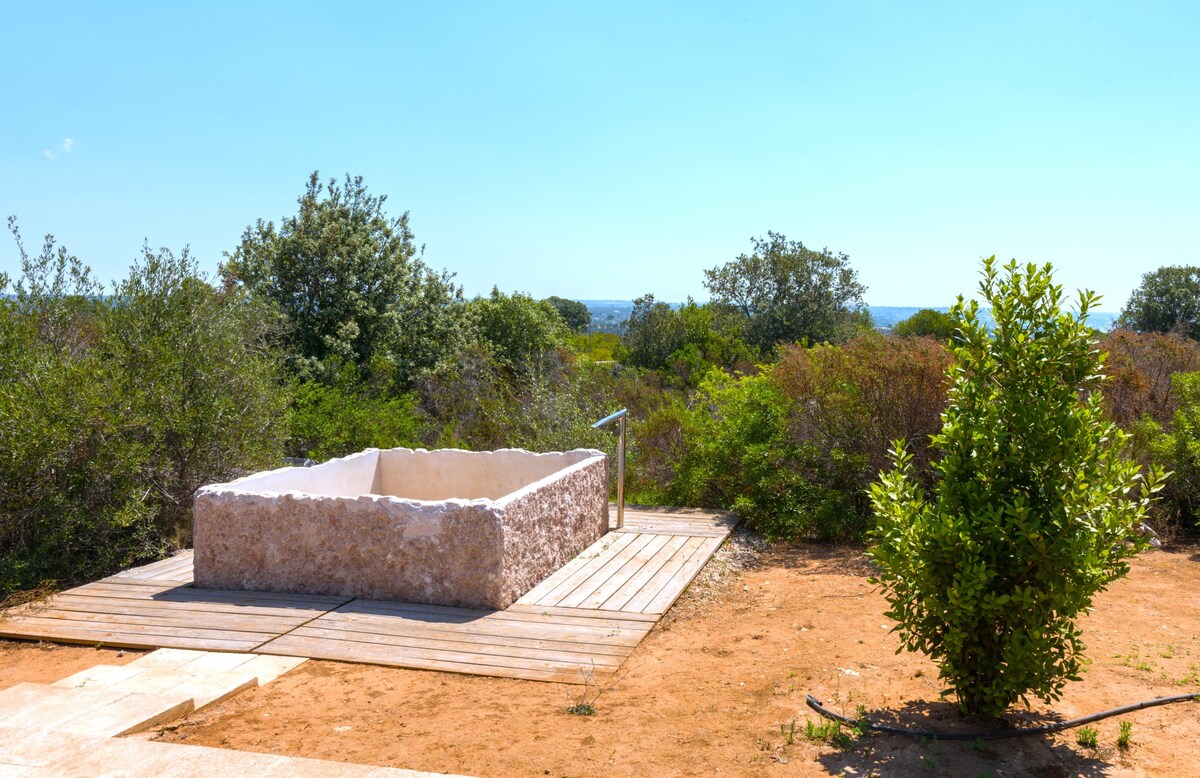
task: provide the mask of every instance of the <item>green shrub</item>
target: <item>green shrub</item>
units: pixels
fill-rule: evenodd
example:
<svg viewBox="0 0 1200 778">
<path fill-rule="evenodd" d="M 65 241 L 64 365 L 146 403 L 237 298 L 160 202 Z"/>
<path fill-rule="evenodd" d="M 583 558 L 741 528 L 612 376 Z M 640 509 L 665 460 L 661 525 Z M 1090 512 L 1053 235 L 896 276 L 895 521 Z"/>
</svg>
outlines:
<svg viewBox="0 0 1200 778">
<path fill-rule="evenodd" d="M 787 433 L 787 400 L 768 374 L 733 377 L 714 369 L 701 383 L 697 401 L 689 413 L 684 432 L 685 449 L 671 495 L 676 503 L 735 510 L 749 527 L 771 538 L 813 536 L 823 539 L 853 537 L 863 529 L 844 489 L 837 488 L 847 473 L 857 471 L 857 462 L 828 460 L 815 445 L 791 442 Z"/>
<path fill-rule="evenodd" d="M 190 533 L 191 495 L 198 486 L 277 462 L 285 397 L 279 390 L 274 356 L 265 347 L 267 319 L 237 293 L 217 290 L 203 281 L 189 256 L 147 251 L 111 296 L 104 298 L 85 265 L 48 238 L 40 255 L 28 256 L 12 221 L 23 269 L 12 299 L 0 299 L 0 596 L 52 579 L 67 583 L 93 579 L 185 544 Z"/>
<path fill-rule="evenodd" d="M 1141 458 L 1155 463 L 1172 472 L 1172 476 L 1161 493 L 1156 507 L 1168 520 L 1185 529 L 1200 529 L 1200 372 L 1174 374 L 1171 381 L 1175 403 L 1175 410 L 1170 424 L 1165 428 L 1148 417 L 1133 425 L 1134 450 L 1141 453 Z"/>
<path fill-rule="evenodd" d="M 422 419 L 416 410 L 416 394 L 393 394 L 389 385 L 381 389 L 357 381 L 357 372 L 352 365 L 345 365 L 340 370 L 330 369 L 325 374 L 338 377 L 333 384 L 315 381 L 301 381 L 293 389 L 293 402 L 289 415 L 289 440 L 285 451 L 289 456 L 310 458 L 321 461 L 369 448 L 413 447 L 421 444 L 423 427 Z"/>
<path fill-rule="evenodd" d="M 1096 297 L 1082 292 L 1077 316 L 1061 312 L 1062 290 L 1052 283 L 1050 266 L 1020 268 L 1014 261 L 1000 269 L 992 258 L 985 262 L 980 292 L 992 308 L 995 325 L 990 335 L 978 319 L 978 303 L 959 303 L 952 309 L 964 337 L 954 345 L 956 363 L 943 427 L 932 443 L 942 457 L 932 465 L 938 480 L 930 498 L 913 479 L 911 457 L 898 440 L 892 469 L 871 486 L 871 497 L 879 522 L 869 555 L 879 567 L 878 578 L 905 649 L 927 653 L 936 662 L 964 712 L 995 717 L 1027 693 L 1048 701 L 1058 699 L 1067 680 L 1077 680 L 1084 658 L 1075 618 L 1090 606 L 1094 595 L 1128 572 L 1128 559 L 1146 545 L 1138 529 L 1162 472 L 1154 472 L 1142 483 L 1136 466 L 1121 456 L 1128 436 L 1105 418 L 1097 389 L 1103 368 L 1085 322 Z"/>
<path fill-rule="evenodd" d="M 1106 408 L 1114 421 L 1127 431 L 1147 417 L 1161 425 L 1170 425 L 1178 404 L 1178 398 L 1172 387 L 1172 376 L 1178 373 L 1200 371 L 1200 343 L 1179 334 L 1141 333 L 1118 329 L 1104 336 L 1100 342 L 1100 349 L 1107 354 L 1105 372 L 1109 376 L 1103 387 Z"/>
<path fill-rule="evenodd" d="M 893 333 L 899 337 L 925 336 L 934 338 L 940 341 L 947 341 L 954 337 L 955 331 L 954 319 L 950 314 L 930 309 L 921 309 L 908 318 L 897 323 L 893 329 Z"/>
</svg>

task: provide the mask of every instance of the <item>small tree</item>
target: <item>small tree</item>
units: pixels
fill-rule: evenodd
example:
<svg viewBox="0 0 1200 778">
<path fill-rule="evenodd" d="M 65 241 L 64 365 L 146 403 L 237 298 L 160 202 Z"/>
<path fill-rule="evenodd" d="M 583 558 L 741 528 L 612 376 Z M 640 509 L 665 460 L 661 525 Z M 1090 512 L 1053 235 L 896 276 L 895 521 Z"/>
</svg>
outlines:
<svg viewBox="0 0 1200 778">
<path fill-rule="evenodd" d="M 894 328 L 893 333 L 898 337 L 921 336 L 932 337 L 943 341 L 951 339 L 954 335 L 954 318 L 947 313 L 931 309 L 921 309 L 908 318 L 897 323 Z"/>
<path fill-rule="evenodd" d="M 666 302 L 656 301 L 654 294 L 647 294 L 634 300 L 634 307 L 624 326 L 621 360 L 627 364 L 650 369 L 658 369 L 665 366 L 671 354 L 686 344 L 686 334 L 683 320 Z"/>
<path fill-rule="evenodd" d="M 1145 274 L 1139 287 L 1133 292 L 1118 321 L 1119 326 L 1141 332 L 1178 332 L 1191 338 L 1200 340 L 1200 267 L 1190 266 L 1166 266 Z"/>
<path fill-rule="evenodd" d="M 591 322 L 591 315 L 586 305 L 581 302 L 556 296 L 550 296 L 544 300 L 554 307 L 572 332 L 583 333 L 587 331 Z"/>
<path fill-rule="evenodd" d="M 553 305 L 547 301 L 540 301 L 516 291 L 509 297 L 494 287 L 489 297 L 478 297 L 468 304 L 474 317 L 478 334 L 498 359 L 510 366 L 528 365 L 558 348 L 566 347 L 570 330 Z"/>
<path fill-rule="evenodd" d="M 952 311 L 963 337 L 954 344 L 953 380 L 941 432 L 931 440 L 941 458 L 934 465 L 936 485 L 929 500 L 910 473 L 911 459 L 900 440 L 894 448 L 894 468 L 870 488 L 879 523 L 870 552 L 904 648 L 931 656 L 966 714 L 996 716 L 1027 693 L 1048 701 L 1059 698 L 1066 681 L 1079 679 L 1083 648 L 1074 620 L 1108 584 L 1128 573 L 1128 559 L 1146 545 L 1139 531 L 1152 494 L 1161 487 L 1162 472 L 1152 472 L 1142 484 L 1137 467 L 1121 455 L 1128 436 L 1105 418 L 1098 388 L 1103 360 L 1092 344 L 1085 317 L 1098 298 L 1082 291 L 1077 316 L 1061 311 L 1062 288 L 1052 283 L 1051 266 L 1020 268 L 1015 261 L 998 269 L 994 257 L 985 261 L 980 289 L 996 320 L 991 334 L 979 321 L 979 303 L 958 301 Z"/>
<path fill-rule="evenodd" d="M 846 254 L 834 254 L 827 249 L 815 251 L 778 233 L 768 232 L 767 238 L 752 239 L 753 254 L 741 255 L 731 262 L 705 271 L 705 286 L 710 291 L 713 303 L 730 308 L 742 317 L 745 331 L 744 340 L 765 355 L 772 353 L 777 343 L 807 339 L 812 342 L 839 342 L 849 339 L 863 324 L 869 327 L 870 317 L 862 299 L 865 288 L 860 284 Z"/>
</svg>

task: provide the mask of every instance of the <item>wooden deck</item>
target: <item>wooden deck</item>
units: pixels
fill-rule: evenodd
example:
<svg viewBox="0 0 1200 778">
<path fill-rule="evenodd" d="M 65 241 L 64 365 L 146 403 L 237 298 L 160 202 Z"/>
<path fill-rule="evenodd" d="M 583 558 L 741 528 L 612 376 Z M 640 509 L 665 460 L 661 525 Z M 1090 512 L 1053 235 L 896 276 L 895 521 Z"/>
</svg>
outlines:
<svg viewBox="0 0 1200 778">
<path fill-rule="evenodd" d="M 736 521 L 726 515 L 700 512 L 625 511 L 625 527 L 614 530 L 502 612 L 313 595 L 194 589 L 190 552 L 61 593 L 41 602 L 11 610 L 0 617 L 0 636 L 145 648 L 169 647 L 285 655 L 534 680 L 583 683 L 611 676 L 675 601 L 728 535 Z"/>
</svg>

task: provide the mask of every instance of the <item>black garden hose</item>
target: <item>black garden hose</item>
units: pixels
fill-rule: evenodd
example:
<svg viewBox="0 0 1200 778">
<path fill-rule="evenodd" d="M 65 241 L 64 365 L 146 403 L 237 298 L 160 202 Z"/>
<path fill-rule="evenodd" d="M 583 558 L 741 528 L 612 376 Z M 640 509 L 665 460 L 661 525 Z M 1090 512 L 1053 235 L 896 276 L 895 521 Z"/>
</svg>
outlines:
<svg viewBox="0 0 1200 778">
<path fill-rule="evenodd" d="M 940 733 L 873 723 L 864 719 L 854 719 L 828 710 L 811 694 L 806 696 L 807 705 L 822 716 L 848 726 L 872 731 L 909 737 L 954 741 L 996 740 L 1009 738 L 1053 733 L 1083 725 L 1110 717 L 1149 708 L 1185 701 L 1200 701 L 1200 693 L 1187 694 L 1158 698 L 1121 707 L 1064 722 L 1058 722 L 1041 726 L 980 733 Z"/>
</svg>

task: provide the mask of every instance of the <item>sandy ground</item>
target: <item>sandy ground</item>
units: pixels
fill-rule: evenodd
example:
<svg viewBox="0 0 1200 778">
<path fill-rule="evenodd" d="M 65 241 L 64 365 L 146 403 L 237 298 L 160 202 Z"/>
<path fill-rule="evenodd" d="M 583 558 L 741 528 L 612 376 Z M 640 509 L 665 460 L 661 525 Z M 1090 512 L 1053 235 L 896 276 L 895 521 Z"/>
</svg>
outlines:
<svg viewBox="0 0 1200 778">
<path fill-rule="evenodd" d="M 921 742 L 894 736 L 854 736 L 835 744 L 808 736 L 805 724 L 823 721 L 804 706 L 806 692 L 851 716 L 861 705 L 874 720 L 949 730 L 969 731 L 952 704 L 939 700 L 935 666 L 917 654 L 895 654 L 898 644 L 883 616 L 885 602 L 868 582 L 860 550 L 800 544 L 763 549 L 750 535 L 738 534 L 626 663 L 627 675 L 615 687 L 602 689 L 312 661 L 264 687 L 244 694 L 156 734 L 161 740 L 477 776 L 866 775 L 1044 776 L 1143 775 L 1200 775 L 1200 703 L 1186 702 L 1098 722 L 1096 748 L 1079 745 L 1074 730 L 1055 736 L 988 743 Z M 1200 689 L 1200 546 L 1178 546 L 1148 553 L 1135 562 L 1132 574 L 1100 596 L 1083 625 L 1092 667 L 1057 704 L 1013 711 L 1012 722 L 1037 723 L 1089 714 L 1129 703 Z M 25 680 L 53 680 L 94 664 L 127 662 L 136 652 L 0 641 L 0 688 Z M 571 715 L 566 707 L 584 699 L 595 704 L 594 716 Z M 1119 720 L 1132 723 L 1132 746 L 1117 747 Z"/>
</svg>

